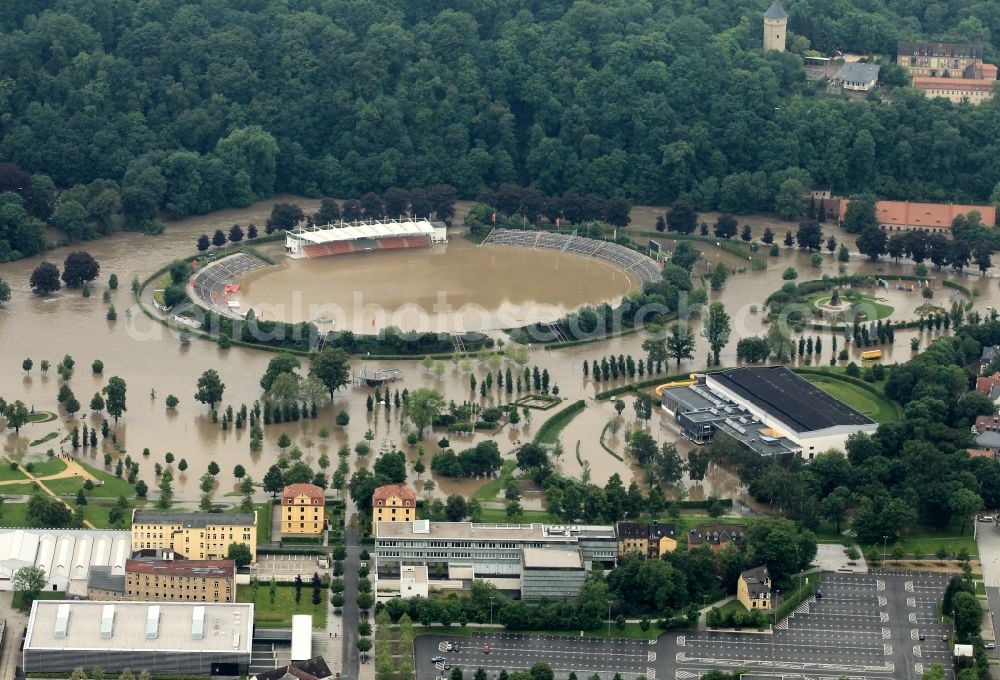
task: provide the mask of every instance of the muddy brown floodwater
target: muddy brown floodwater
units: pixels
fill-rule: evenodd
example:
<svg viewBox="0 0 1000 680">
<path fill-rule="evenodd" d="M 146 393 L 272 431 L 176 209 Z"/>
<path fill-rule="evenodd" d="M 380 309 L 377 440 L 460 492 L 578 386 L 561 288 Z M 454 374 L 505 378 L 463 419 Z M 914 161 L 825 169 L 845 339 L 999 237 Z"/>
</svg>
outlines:
<svg viewBox="0 0 1000 680">
<path fill-rule="evenodd" d="M 223 405 L 251 404 L 263 395 L 258 382 L 272 354 L 239 348 L 221 350 L 205 340 L 181 344 L 176 333 L 151 320 L 136 308 L 128 286 L 133 276 L 144 278 L 173 258 L 191 256 L 197 236 L 237 223 L 263 225 L 274 201 L 295 201 L 308 211 L 316 210 L 318 201 L 282 196 L 252 206 L 170 223 L 165 234 L 156 238 L 125 234 L 50 252 L 43 257 L 0 265 L 0 276 L 13 287 L 13 298 L 0 312 L 0 395 L 9 400 L 19 398 L 39 410 L 55 411 L 60 381 L 53 370 L 43 377 L 38 364 L 45 358 L 55 365 L 67 353 L 77 361 L 71 387 L 84 407 L 112 375 L 128 383 L 128 411 L 115 428 L 120 445 L 141 464 L 140 477 L 155 488 L 153 467 L 168 450 L 191 465 L 174 486 L 178 500 L 198 499 L 198 479 L 212 460 L 222 467 L 216 501 L 237 487 L 231 469 L 241 463 L 258 482 L 280 453 L 276 441 L 282 432 L 290 435 L 312 465 L 324 450 L 333 457 L 340 443 L 356 444 L 370 428 L 374 433 L 373 452 L 385 444 L 401 446 L 412 462 L 418 454 L 407 446 L 397 409 L 366 411 L 367 388 L 346 388 L 320 410 L 319 419 L 267 426 L 263 450 L 251 454 L 246 430 L 223 431 L 211 421 L 208 408 L 192 399 L 198 377 L 205 369 L 216 368 L 226 386 Z M 315 270 L 317 301 L 350 301 L 355 290 L 389 308 L 405 302 L 431 303 L 438 289 L 448 290 L 451 304 L 476 303 L 496 313 L 505 302 L 521 308 L 537 301 L 562 310 L 619 297 L 630 287 L 627 277 L 600 262 L 581 262 L 572 255 L 479 248 L 455 238 L 442 253 L 404 253 L 301 263 L 250 280 L 243 295 L 254 304 L 263 283 L 260 302 L 285 302 L 298 285 L 310 292 L 304 273 Z M 547 368 L 565 403 L 584 398 L 588 407 L 562 433 L 565 454 L 557 465 L 566 475 L 581 475 L 580 460 L 588 461 L 592 480 L 601 485 L 615 472 L 628 484 L 635 473 L 630 465 L 608 454 L 599 444 L 600 432 L 614 411 L 610 403 L 593 401 L 593 395 L 618 383 L 594 383 L 582 376 L 582 363 L 611 354 L 642 355 L 642 336 L 638 334 L 555 351 L 531 346 L 529 364 Z M 710 293 L 711 300 L 723 302 L 733 318 L 733 335 L 722 356 L 723 363 L 734 365 L 736 340 L 765 331 L 761 302 L 783 284 L 782 271 L 791 265 L 803 280 L 838 274 L 839 262 L 827 253 L 820 268 L 811 265 L 808 254 L 783 250 L 763 271 L 733 274 L 722 291 Z M 60 264 L 71 249 L 89 250 L 103 267 L 90 299 L 72 290 L 42 299 L 31 296 L 27 284 L 30 272 L 43 258 Z M 468 375 L 449 361 L 440 380 L 413 361 L 366 361 L 359 357 L 353 366 L 402 368 L 405 377 L 394 388 L 439 388 L 449 400 L 480 399 L 470 392 Z M 87 413 L 76 418 L 25 426 L 18 437 L 8 431 L 1 436 L 5 454 L 17 458 L 44 456 L 45 448 L 59 448 L 58 439 L 32 448 L 29 443 L 57 430 L 61 439 L 80 420 L 99 426 L 101 417 Z M 1000 287 L 992 277 L 934 272 L 935 302 L 949 307 L 949 291 L 939 285 L 944 277 L 976 290 L 976 307 L 982 311 L 1000 302 Z M 713 494 L 745 498 L 745 490 L 730 472 L 714 465 L 701 483 L 683 481 L 693 499 Z M 529 440 L 551 412 L 535 412 L 531 422 L 505 427 L 494 436 L 507 458 L 518 443 Z M 855 258 L 845 265 L 847 273 L 913 274 L 913 264 L 873 263 Z M 436 495 L 471 494 L 483 481 L 436 479 Z M 720 261 L 737 268 L 743 262 L 710 244 L 695 273 L 700 274 Z M 692 322 L 699 336 L 695 359 L 681 363 L 680 372 L 703 369 L 708 351 L 697 317 Z M 910 358 L 910 340 L 916 330 L 899 331 L 894 348 L 884 350 L 890 362 Z M 113 272 L 122 284 L 112 295 L 119 321 L 107 322 L 101 297 Z M 888 292 L 886 302 L 907 313 L 922 302 L 918 293 Z M 465 448 L 487 437 L 483 434 L 452 438 L 452 447 Z M 677 438 L 654 418 L 652 430 L 661 443 Z M 100 466 L 104 450 L 85 449 L 76 455 Z M 341 431 L 332 421 L 342 408 L 350 415 L 350 425 Z M 427 468 L 439 435 L 435 434 L 425 441 Z M 483 403 L 505 402 L 511 397 L 495 390 Z M 92 375 L 90 365 L 95 358 L 104 361 L 104 375 Z M 165 409 L 164 400 L 171 393 L 181 400 L 176 410 Z M 854 238 L 826 225 L 839 241 L 852 243 Z M 766 222 L 747 217 L 757 237 Z M 33 358 L 35 367 L 27 374 L 21 370 L 22 359 Z M 322 443 L 317 432 L 326 425 L 333 435 Z M 652 229 L 651 218 L 632 227 L 633 231 Z M 626 421 L 633 412 L 631 396 L 626 396 Z M 487 367 L 476 365 L 473 372 L 480 381 Z M 353 467 L 371 464 L 352 455 Z M 782 235 L 784 228 L 771 220 L 766 223 Z M 541 500 L 531 497 L 525 507 L 538 507 Z M 831 343 L 824 337 L 825 364 Z M 922 347 L 934 336 L 923 332 Z"/>
<path fill-rule="evenodd" d="M 280 246 L 271 249 L 281 266 L 257 271 L 241 280 L 240 309 L 253 309 L 258 318 L 291 322 L 333 319 L 336 327 L 363 334 L 391 325 L 407 331 L 462 332 L 510 328 L 537 322 L 551 322 L 586 304 L 617 303 L 636 281 L 609 264 L 572 254 L 494 246 L 478 246 L 459 237 L 444 245 L 416 250 L 358 253 L 321 259 L 287 260 L 280 255 Z"/>
</svg>

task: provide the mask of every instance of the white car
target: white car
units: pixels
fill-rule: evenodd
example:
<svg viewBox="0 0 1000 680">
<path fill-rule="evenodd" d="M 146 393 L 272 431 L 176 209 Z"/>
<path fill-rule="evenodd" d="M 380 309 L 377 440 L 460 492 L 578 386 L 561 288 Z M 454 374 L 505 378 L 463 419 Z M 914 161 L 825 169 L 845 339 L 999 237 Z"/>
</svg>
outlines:
<svg viewBox="0 0 1000 680">
<path fill-rule="evenodd" d="M 978 521 L 981 522 L 993 522 L 995 517 L 987 515 L 983 515 L 985 516 L 979 516 Z"/>
</svg>

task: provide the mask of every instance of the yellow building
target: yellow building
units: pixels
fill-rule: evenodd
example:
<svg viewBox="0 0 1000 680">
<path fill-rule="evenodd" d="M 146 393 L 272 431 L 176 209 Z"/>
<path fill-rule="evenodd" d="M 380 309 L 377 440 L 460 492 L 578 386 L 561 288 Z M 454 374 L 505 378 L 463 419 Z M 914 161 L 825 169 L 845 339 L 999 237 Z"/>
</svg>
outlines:
<svg viewBox="0 0 1000 680">
<path fill-rule="evenodd" d="M 788 15 L 778 0 L 774 0 L 764 15 L 764 28 L 763 41 L 764 51 L 775 51 L 784 52 L 786 48 L 786 43 Z"/>
<path fill-rule="evenodd" d="M 323 531 L 325 524 L 324 510 L 325 500 L 323 489 L 315 485 L 306 483 L 299 483 L 287 486 L 282 490 L 281 505 L 281 529 L 282 535 L 318 535 Z"/>
<path fill-rule="evenodd" d="M 408 522 L 416 520 L 416 496 L 414 492 L 402 484 L 390 484 L 378 488 L 374 491 L 372 500 L 373 508 L 373 523 L 383 521 Z"/>
<path fill-rule="evenodd" d="M 981 45 L 973 44 L 937 43 L 900 40 L 897 46 L 897 65 L 908 71 L 911 76 L 955 78 L 982 78 L 983 52 Z"/>
<path fill-rule="evenodd" d="M 234 514 L 204 513 L 162 512 L 133 510 L 131 536 L 133 551 L 155 549 L 166 551 L 188 560 L 210 560 L 226 559 L 230 544 L 243 543 L 249 546 L 253 562 L 256 562 L 257 541 L 256 528 L 257 519 L 256 512 Z"/>
<path fill-rule="evenodd" d="M 632 522 L 617 522 L 616 531 L 619 558 L 631 554 L 638 554 L 653 559 L 658 559 L 663 555 L 676 549 L 677 544 L 674 524 L 667 524 Z"/>
<path fill-rule="evenodd" d="M 116 576 L 104 573 L 93 574 L 88 582 L 88 598 L 94 600 L 232 602 L 236 602 L 235 562 L 231 560 L 195 560 L 187 561 L 136 559 L 128 559 L 126 563 L 124 574 Z"/>
<path fill-rule="evenodd" d="M 759 610 L 769 611 L 772 606 L 771 587 L 772 583 L 766 566 L 762 566 L 742 572 L 739 578 L 737 593 L 737 599 L 748 611 Z"/>
</svg>

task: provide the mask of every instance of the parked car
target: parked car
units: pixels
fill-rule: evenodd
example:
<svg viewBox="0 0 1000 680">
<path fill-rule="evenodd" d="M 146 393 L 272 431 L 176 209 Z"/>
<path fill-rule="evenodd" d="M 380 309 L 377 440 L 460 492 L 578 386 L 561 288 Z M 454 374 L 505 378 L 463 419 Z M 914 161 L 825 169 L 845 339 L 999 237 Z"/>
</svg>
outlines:
<svg viewBox="0 0 1000 680">
<path fill-rule="evenodd" d="M 452 642 L 452 651 L 457 653 L 461 651 L 461 648 L 459 643 L 458 642 L 454 642 L 453 644 Z"/>
<path fill-rule="evenodd" d="M 986 649 L 990 649 L 991 650 L 996 648 L 996 644 L 992 642 L 988 642 L 984 644 L 984 648 Z"/>
<path fill-rule="evenodd" d="M 925 639 L 925 635 L 924 633 L 920 633 L 919 636 L 918 635 L 920 641 L 924 641 Z"/>
<path fill-rule="evenodd" d="M 485 654 L 489 654 L 491 650 L 491 648 L 489 644 L 484 644 L 483 649 L 483 653 Z"/>
<path fill-rule="evenodd" d="M 942 634 L 941 636 L 941 640 L 945 642 L 949 641 L 948 640 L 948 636 L 946 634 Z"/>
<path fill-rule="evenodd" d="M 453 644 L 450 642 L 446 642 L 445 645 L 445 650 L 451 652 L 449 651 L 453 651 Z"/>
<path fill-rule="evenodd" d="M 994 517 L 989 515 L 978 516 L 978 521 L 981 522 L 992 522 L 994 521 Z"/>
<path fill-rule="evenodd" d="M 817 599 L 822 599 L 823 595 L 822 589 L 821 587 L 817 587 L 816 591 L 816 595 L 815 595 Z"/>
<path fill-rule="evenodd" d="M 431 659 L 432 663 L 435 663 L 442 662 L 446 659 L 442 656 L 436 656 Z"/>
<path fill-rule="evenodd" d="M 443 665 L 443 670 L 450 670 L 451 668 L 451 667 L 450 663 L 445 662 Z"/>
</svg>

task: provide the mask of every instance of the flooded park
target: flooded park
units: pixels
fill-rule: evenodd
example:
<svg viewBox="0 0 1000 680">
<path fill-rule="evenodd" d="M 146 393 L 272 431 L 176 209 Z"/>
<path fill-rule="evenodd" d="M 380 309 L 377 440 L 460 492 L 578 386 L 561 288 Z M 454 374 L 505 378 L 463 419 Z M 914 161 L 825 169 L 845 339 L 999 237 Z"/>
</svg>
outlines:
<svg viewBox="0 0 1000 680">
<path fill-rule="evenodd" d="M 68 353 L 78 363 L 71 385 L 84 410 L 74 418 L 30 425 L 3 434 L 4 454 L 17 461 L 43 457 L 79 420 L 100 428 L 101 419 L 84 407 L 112 375 L 124 378 L 128 387 L 127 412 L 113 428 L 120 448 L 106 450 L 118 458 L 128 453 L 141 464 L 139 477 L 155 488 L 154 463 L 162 463 L 168 451 L 190 463 L 187 471 L 175 476 L 175 498 L 185 502 L 199 499 L 198 480 L 212 460 L 222 468 L 216 500 L 237 489 L 230 471 L 239 463 L 258 482 L 279 456 L 278 437 L 285 432 L 304 453 L 304 461 L 314 466 L 323 451 L 333 457 L 341 443 L 357 444 L 369 429 L 374 433 L 371 456 L 351 456 L 352 467 L 369 465 L 380 448 L 396 446 L 416 461 L 417 449 L 407 445 L 399 409 L 366 408 L 371 389 L 358 385 L 345 388 L 319 410 L 318 418 L 266 426 L 263 448 L 252 452 L 247 429 L 222 430 L 206 406 L 193 399 L 199 375 L 215 368 L 226 385 L 221 407 L 250 405 L 264 396 L 259 381 L 273 353 L 238 347 L 225 349 L 199 338 L 183 343 L 178 333 L 141 312 L 128 286 L 134 277 L 144 280 L 173 259 L 191 257 L 197 236 L 238 223 L 263 225 L 274 201 L 295 201 L 307 212 L 316 210 L 319 201 L 277 196 L 257 205 L 169 223 L 165 234 L 153 238 L 125 233 L 52 251 L 41 257 L 0 265 L 0 277 L 12 285 L 12 299 L 0 311 L 0 397 L 21 400 L 37 411 L 57 411 L 58 375 L 39 371 L 41 359 L 56 364 Z M 328 305 L 344 310 L 343 325 L 365 333 L 366 317 L 351 312 L 356 298 L 394 310 L 410 304 L 432 312 L 424 318 L 401 313 L 397 325 L 440 324 L 445 331 L 465 330 L 467 320 L 454 310 L 476 307 L 492 329 L 508 313 L 516 324 L 553 320 L 584 305 L 619 301 L 635 283 L 609 264 L 565 253 L 481 247 L 464 240 L 458 227 L 449 234 L 450 244 L 437 249 L 291 262 L 282 260 L 280 242 L 263 247 L 280 265 L 241 280 L 243 305 L 290 322 L 312 318 L 310 307 Z M 528 365 L 547 370 L 566 405 L 582 398 L 587 406 L 560 434 L 566 452 L 556 464 L 561 473 L 579 478 L 585 461 L 592 481 L 601 485 L 614 473 L 644 483 L 629 462 L 608 452 L 623 450 L 623 437 L 634 416 L 629 394 L 622 427 L 602 444 L 606 423 L 616 415 L 612 401 L 594 401 L 595 393 L 629 381 L 594 382 L 583 374 L 583 363 L 611 355 L 645 356 L 642 332 L 598 342 L 551 350 L 531 345 Z M 845 264 L 826 251 L 817 267 L 806 252 L 783 248 L 763 269 L 752 271 L 749 262 L 707 241 L 694 241 L 704 252 L 691 277 L 694 285 L 720 261 L 735 271 L 720 291 L 709 291 L 709 302 L 722 302 L 732 317 L 732 338 L 722 353 L 722 365 L 736 365 L 736 340 L 767 332 L 763 301 L 787 282 L 781 276 L 788 267 L 797 270 L 798 282 L 838 275 L 914 276 L 914 263 L 872 262 L 855 255 Z M 353 369 L 401 368 L 403 377 L 392 389 L 431 387 L 443 392 L 446 401 L 503 402 L 520 397 L 496 390 L 482 399 L 457 361 L 444 360 L 446 370 L 440 377 L 417 361 L 353 358 Z M 29 273 L 44 259 L 60 265 L 71 250 L 87 250 L 102 264 L 90 298 L 73 289 L 43 299 L 30 294 Z M 942 285 L 945 278 L 970 289 L 980 313 L 1000 303 L 1000 288 L 993 277 L 947 271 L 928 273 L 935 304 L 947 311 L 955 291 Z M 493 433 L 450 436 L 456 451 L 489 437 L 495 439 L 506 459 L 519 443 L 530 441 L 543 422 L 561 405 Z M 898 290 L 893 280 L 865 292 L 893 310 L 892 321 L 913 319 L 924 300 L 919 290 Z M 714 494 L 744 499 L 747 494 L 733 474 L 713 464 L 702 482 L 684 482 L 691 499 Z M 919 334 L 922 348 L 938 333 L 914 328 L 897 330 L 894 346 L 882 346 L 886 364 L 910 358 L 910 339 Z M 691 321 L 698 337 L 695 358 L 667 368 L 671 374 L 705 369 L 708 350 L 697 315 Z M 435 495 L 471 494 L 483 480 L 436 478 Z M 119 319 L 109 322 L 101 299 L 113 272 L 122 284 L 109 294 Z M 656 411 L 649 427 L 659 442 L 678 441 Z M 646 243 L 653 219 L 639 218 L 630 226 L 638 243 Z M 105 450 L 93 446 L 73 454 L 100 468 Z M 853 248 L 854 237 L 829 224 L 823 230 Z M 343 409 L 351 416 L 347 428 L 336 427 L 334 417 Z M 831 331 L 806 330 L 830 348 Z M 441 433 L 432 433 L 423 444 L 432 456 Z M 451 310 L 436 316 L 433 308 L 443 294 Z M 60 434 L 47 444 L 31 445 L 54 430 Z M 472 373 L 480 380 L 488 369 L 476 361 Z M 93 360 L 104 361 L 103 374 L 90 372 Z M 165 408 L 168 394 L 180 399 L 176 409 Z M 749 218 L 757 238 L 766 224 Z M 32 371 L 21 370 L 26 357 L 35 362 Z M 318 434 L 323 426 L 332 433 L 326 442 Z M 658 239 L 669 252 L 677 241 Z M 411 467 L 409 481 L 422 488 Z M 541 507 L 526 496 L 525 508 Z M 691 445 L 677 442 L 683 456 Z M 817 363 L 828 363 L 829 349 Z"/>
</svg>

